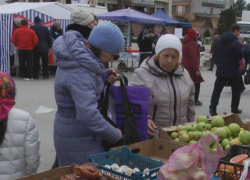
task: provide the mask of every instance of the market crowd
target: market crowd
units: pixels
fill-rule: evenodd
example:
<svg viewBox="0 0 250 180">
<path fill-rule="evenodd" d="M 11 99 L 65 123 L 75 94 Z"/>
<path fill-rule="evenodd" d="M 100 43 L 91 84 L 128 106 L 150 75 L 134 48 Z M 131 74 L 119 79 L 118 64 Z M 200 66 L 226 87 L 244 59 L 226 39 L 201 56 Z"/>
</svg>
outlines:
<svg viewBox="0 0 250 180">
<path fill-rule="evenodd" d="M 38 71 L 32 73 L 32 64 L 35 71 L 39 65 L 39 57 L 47 64 L 47 56 L 51 46 L 57 66 L 54 87 L 57 106 L 54 123 L 54 144 L 56 152 L 55 162 L 53 168 L 60 166 L 66 166 L 74 163 L 82 164 L 88 161 L 88 155 L 100 153 L 104 151 L 102 144 L 103 140 L 111 144 L 117 143 L 122 137 L 121 130 L 111 125 L 102 115 L 98 108 L 98 102 L 105 85 L 114 83 L 119 79 L 114 69 L 106 69 L 104 65 L 113 61 L 114 56 L 122 51 L 124 47 L 124 38 L 120 29 L 114 23 L 106 22 L 97 25 L 97 20 L 93 15 L 84 11 L 78 10 L 71 13 L 72 24 L 68 25 L 66 32 L 63 36 L 58 23 L 52 29 L 52 33 L 45 27 L 41 25 L 41 19 L 36 17 L 35 24 L 29 30 L 27 20 L 21 20 L 21 28 L 16 29 L 12 38 L 13 45 L 17 45 L 22 77 L 28 79 L 39 77 Z M 141 50 L 141 52 L 152 51 L 151 55 L 141 56 L 140 67 L 134 71 L 131 86 L 147 87 L 150 91 L 148 121 L 148 138 L 159 138 L 159 128 L 195 121 L 195 106 L 203 105 L 199 100 L 200 85 L 204 81 L 200 69 L 200 50 L 197 42 L 198 34 L 194 29 L 190 29 L 182 41 L 173 34 L 157 35 L 151 30 L 143 30 L 138 39 L 139 47 L 146 40 L 151 45 L 149 49 Z M 18 88 L 10 75 L 0 72 L 0 179 L 10 180 L 35 173 L 41 161 L 39 152 L 40 144 L 39 135 L 32 117 L 25 111 L 14 108 L 16 92 Z M 246 62 L 249 57 L 244 51 L 243 41 L 239 36 L 241 27 L 234 23 L 229 31 L 218 38 L 218 33 L 214 34 L 215 40 L 212 49 L 213 62 L 217 67 L 215 84 L 211 100 L 210 111 L 211 115 L 216 115 L 221 91 L 228 81 L 232 87 L 232 97 L 231 112 L 236 113 L 241 113 L 239 106 L 242 81 L 242 71 L 247 69 L 242 60 L 244 55 Z M 44 64 L 43 78 L 48 78 L 47 68 Z M 209 70 L 214 69 L 212 64 Z M 52 48 L 52 37 L 54 40 Z"/>
</svg>

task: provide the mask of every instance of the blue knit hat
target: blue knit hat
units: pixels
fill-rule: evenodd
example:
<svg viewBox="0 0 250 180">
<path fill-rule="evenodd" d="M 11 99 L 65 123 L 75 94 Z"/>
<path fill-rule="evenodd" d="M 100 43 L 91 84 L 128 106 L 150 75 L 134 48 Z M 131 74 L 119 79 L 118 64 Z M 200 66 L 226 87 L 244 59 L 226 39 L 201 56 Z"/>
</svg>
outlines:
<svg viewBox="0 0 250 180">
<path fill-rule="evenodd" d="M 123 50 L 124 46 L 124 38 L 122 33 L 120 29 L 115 24 L 107 22 L 105 22 L 95 27 L 92 31 L 89 37 L 88 41 L 89 41 L 91 45 L 104 51 L 109 53 L 116 54 L 120 53 Z"/>
</svg>

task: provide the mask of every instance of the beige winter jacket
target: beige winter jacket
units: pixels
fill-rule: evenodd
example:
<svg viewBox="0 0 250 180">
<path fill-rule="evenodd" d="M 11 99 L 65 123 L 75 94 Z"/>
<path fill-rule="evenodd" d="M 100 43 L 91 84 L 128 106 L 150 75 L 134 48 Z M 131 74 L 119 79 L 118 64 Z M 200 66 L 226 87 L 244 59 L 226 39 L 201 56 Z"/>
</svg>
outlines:
<svg viewBox="0 0 250 180">
<path fill-rule="evenodd" d="M 146 87 L 150 89 L 150 101 L 149 114 L 158 128 L 158 130 L 165 127 L 170 126 L 177 125 L 182 123 L 191 122 L 195 120 L 195 115 L 194 94 L 195 90 L 194 88 L 194 84 L 190 77 L 188 73 L 183 67 L 179 66 L 175 71 L 172 77 L 167 73 L 161 70 L 155 63 L 154 57 L 146 59 L 141 65 L 140 68 L 136 69 L 131 82 L 131 85 L 136 86 Z M 156 136 L 157 138 L 159 135 L 159 131 Z"/>
</svg>

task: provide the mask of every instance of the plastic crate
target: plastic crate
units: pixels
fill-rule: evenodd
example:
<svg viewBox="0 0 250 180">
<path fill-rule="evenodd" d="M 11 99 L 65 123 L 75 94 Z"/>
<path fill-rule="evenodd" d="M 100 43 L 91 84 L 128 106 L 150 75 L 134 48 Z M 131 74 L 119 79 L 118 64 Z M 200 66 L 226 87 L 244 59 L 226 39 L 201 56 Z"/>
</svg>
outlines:
<svg viewBox="0 0 250 180">
<path fill-rule="evenodd" d="M 99 166 L 99 169 L 102 173 L 110 176 L 120 180 L 137 180 L 152 179 L 150 180 L 156 179 L 158 172 L 160 168 L 163 164 L 163 162 L 155 160 L 152 159 L 147 157 L 141 156 L 137 154 L 132 153 L 128 147 L 121 147 L 123 148 L 119 149 L 99 154 L 95 155 L 90 155 L 89 157 L 90 161 Z M 110 168 L 105 167 L 105 165 L 111 165 L 115 163 L 119 165 L 119 166 L 126 165 L 130 167 L 131 168 L 136 168 L 136 167 L 141 171 L 145 171 L 143 170 L 147 168 L 149 169 L 148 174 L 141 172 L 132 173 L 132 177 L 114 170 L 108 169 Z"/>
<path fill-rule="evenodd" d="M 250 147 L 248 146 L 244 146 L 235 145 L 231 146 L 227 153 L 224 157 L 220 159 L 218 168 L 215 173 L 216 176 L 220 176 L 222 180 L 239 180 L 241 176 L 242 172 L 244 168 L 244 165 L 237 164 L 235 163 L 231 163 L 229 160 L 238 155 L 245 154 L 247 154 L 250 158 Z M 226 166 L 232 166 L 233 172 L 230 172 L 226 171 Z M 227 165 L 223 167 L 225 168 L 223 169 L 219 169 L 221 165 Z"/>
</svg>

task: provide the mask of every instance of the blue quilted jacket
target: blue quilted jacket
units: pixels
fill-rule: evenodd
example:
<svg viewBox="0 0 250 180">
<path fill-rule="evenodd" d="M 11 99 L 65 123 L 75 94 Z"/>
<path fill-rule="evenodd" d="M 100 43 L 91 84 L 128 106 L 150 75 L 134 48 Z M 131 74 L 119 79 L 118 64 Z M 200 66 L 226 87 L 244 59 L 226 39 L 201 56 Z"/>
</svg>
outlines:
<svg viewBox="0 0 250 180">
<path fill-rule="evenodd" d="M 102 143 L 102 139 L 112 143 L 119 141 L 119 132 L 104 119 L 97 108 L 98 104 L 97 102 L 103 89 L 108 77 L 108 70 L 105 70 L 104 66 L 93 53 L 93 52 L 84 45 L 86 41 L 78 31 L 67 31 L 65 35 L 57 38 L 53 45 L 53 52 L 55 56 L 56 63 L 58 66 L 55 81 L 55 97 L 58 108 L 54 123 L 54 143 L 58 160 L 60 166 L 65 166 L 73 164 L 73 163 L 82 164 L 88 161 L 88 155 L 103 152 Z"/>
</svg>

